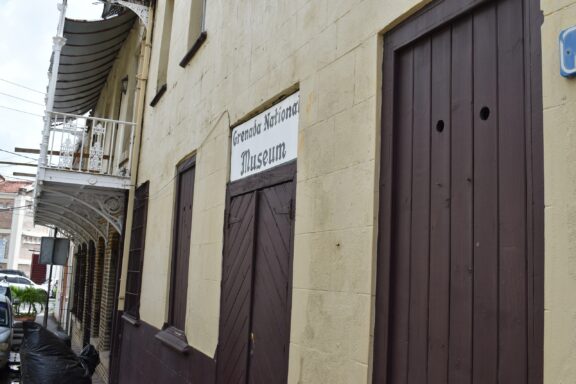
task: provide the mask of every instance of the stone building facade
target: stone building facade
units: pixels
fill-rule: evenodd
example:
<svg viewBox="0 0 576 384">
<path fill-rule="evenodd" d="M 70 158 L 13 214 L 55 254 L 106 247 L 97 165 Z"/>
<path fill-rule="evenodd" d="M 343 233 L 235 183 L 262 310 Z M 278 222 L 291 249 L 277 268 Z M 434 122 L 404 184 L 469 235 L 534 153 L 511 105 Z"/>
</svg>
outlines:
<svg viewBox="0 0 576 384">
<path fill-rule="evenodd" d="M 138 22 L 120 52 L 94 113 L 110 117 L 118 108 L 138 124 L 123 234 L 111 230 L 104 239 L 78 247 L 73 288 L 76 302 L 76 339 L 98 339 L 99 350 L 112 353 L 99 371 L 113 382 L 223 383 L 261 379 L 265 382 L 320 383 L 446 382 L 450 376 L 454 382 L 572 382 L 576 377 L 572 272 L 573 212 L 572 79 L 560 76 L 558 34 L 573 24 L 575 8 L 572 0 L 469 0 L 400 1 L 352 0 L 229 2 L 157 0 L 148 10 L 148 25 Z M 290 98 L 298 98 L 293 158 L 283 164 L 236 180 L 235 129 L 245 132 L 243 142 L 260 135 L 257 125 L 284 108 Z M 131 85 L 135 103 L 126 108 L 114 88 L 127 72 L 139 78 Z M 292 130 L 280 115 L 282 129 Z"/>
</svg>

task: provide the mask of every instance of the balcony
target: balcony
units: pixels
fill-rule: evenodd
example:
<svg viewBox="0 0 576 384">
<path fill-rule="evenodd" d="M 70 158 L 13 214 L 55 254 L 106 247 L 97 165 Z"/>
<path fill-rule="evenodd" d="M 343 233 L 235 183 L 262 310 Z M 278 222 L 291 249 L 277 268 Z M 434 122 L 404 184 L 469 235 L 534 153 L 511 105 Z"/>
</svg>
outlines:
<svg viewBox="0 0 576 384">
<path fill-rule="evenodd" d="M 125 192 L 130 186 L 130 174 L 135 123 L 56 112 L 48 112 L 49 127 L 40 156 L 37 177 L 37 194 L 35 204 L 35 220 L 37 224 L 56 226 L 70 237 L 83 241 L 92 240 L 96 241 L 98 237 L 107 237 L 109 224 L 121 234 L 125 201 Z"/>
<path fill-rule="evenodd" d="M 76 20 L 65 18 L 66 7 L 62 5 L 57 33 L 54 37 L 46 105 L 47 110 L 38 166 L 35 206 L 35 223 L 57 228 L 77 243 L 106 238 L 110 229 L 122 232 L 127 191 L 130 187 L 130 175 L 135 128 L 135 123 L 88 116 L 87 112 L 102 116 L 115 110 L 127 117 L 130 106 L 130 97 L 124 97 L 127 88 L 120 87 L 119 79 L 109 76 L 118 55 L 133 28 L 137 16 L 132 12 L 119 12 L 116 16 L 94 21 Z M 135 79 L 136 73 L 132 72 L 128 76 Z M 121 90 L 121 95 L 114 95 L 115 90 Z M 99 108 L 99 102 L 105 107 Z"/>
<path fill-rule="evenodd" d="M 87 185 L 121 189 L 129 188 L 132 147 L 134 132 L 134 123 L 99 118 L 80 116 L 65 113 L 51 112 L 49 116 L 51 121 L 47 148 L 41 154 L 38 175 L 38 181 L 56 181 L 80 185 Z"/>
</svg>

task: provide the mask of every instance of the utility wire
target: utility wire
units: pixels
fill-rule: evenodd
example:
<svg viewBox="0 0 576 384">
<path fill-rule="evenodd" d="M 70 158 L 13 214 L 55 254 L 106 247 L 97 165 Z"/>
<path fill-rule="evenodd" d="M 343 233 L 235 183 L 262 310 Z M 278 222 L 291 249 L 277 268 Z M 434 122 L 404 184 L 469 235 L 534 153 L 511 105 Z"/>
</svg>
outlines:
<svg viewBox="0 0 576 384">
<path fill-rule="evenodd" d="M 34 176 L 24 176 L 27 178 L 22 177 L 12 176 L 13 175 L 4 174 L 0 173 L 0 177 L 1 175 L 5 180 L 4 182 L 9 181 L 19 181 L 34 182 L 34 179 L 36 179 L 36 175 Z M 0 180 L 0 184 L 4 183 L 1 181 Z"/>
<path fill-rule="evenodd" d="M 47 93 L 43 92 L 42 92 L 28 87 L 11 81 L 0 78 L 0 81 L 2 81 L 28 90 L 34 92 L 44 95 Z"/>
<path fill-rule="evenodd" d="M 12 179 L 25 181 L 29 182 L 32 181 L 28 178 L 29 179 L 19 177 L 6 175 L 1 175 L 6 179 Z"/>
<path fill-rule="evenodd" d="M 42 106 L 44 106 L 45 105 L 37 102 L 22 98 L 9 94 L 1 92 L 0 91 L 0 95 L 6 96 L 9 97 L 22 101 L 37 105 Z"/>
<path fill-rule="evenodd" d="M 0 108 L 3 108 L 9 110 L 26 114 L 34 116 L 42 117 L 46 117 L 43 115 L 37 114 L 25 111 L 0 105 Z"/>
<path fill-rule="evenodd" d="M 32 207 L 31 203 L 30 205 L 27 205 L 15 207 L 4 208 L 0 208 L 0 212 L 14 211 L 15 210 L 20 209 L 24 209 Z"/>
<path fill-rule="evenodd" d="M 12 167 L 16 167 L 27 166 L 25 165 L 18 165 L 4 164 L 0 164 L 0 167 L 5 168 Z M 29 166 L 32 166 L 34 164 L 35 167 L 36 165 L 36 163 L 29 163 Z M 23 164 L 25 164 L 24 162 Z"/>
<path fill-rule="evenodd" d="M 39 160 L 28 156 L 22 155 L 21 154 L 6 150 L 0 148 L 0 152 L 4 152 L 13 155 L 28 159 L 35 161 Z"/>
</svg>

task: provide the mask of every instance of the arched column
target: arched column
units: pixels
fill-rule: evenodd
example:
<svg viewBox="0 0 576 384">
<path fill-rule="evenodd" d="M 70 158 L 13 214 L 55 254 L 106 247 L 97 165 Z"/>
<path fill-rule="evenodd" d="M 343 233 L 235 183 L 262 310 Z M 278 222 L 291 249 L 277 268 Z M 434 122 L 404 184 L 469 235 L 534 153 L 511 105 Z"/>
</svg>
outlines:
<svg viewBox="0 0 576 384">
<path fill-rule="evenodd" d="M 97 241 L 94 263 L 94 276 L 92 296 L 93 301 L 92 304 L 92 312 L 91 337 L 95 338 L 99 337 L 101 306 L 103 278 L 104 258 L 106 247 L 105 240 L 101 237 Z"/>
<path fill-rule="evenodd" d="M 114 310 L 114 299 L 116 280 L 115 281 L 116 271 L 116 262 L 119 251 L 119 234 L 111 228 L 104 257 L 103 274 L 100 320 L 99 338 L 98 347 L 99 351 L 110 351 L 111 339 L 112 318 Z"/>
</svg>

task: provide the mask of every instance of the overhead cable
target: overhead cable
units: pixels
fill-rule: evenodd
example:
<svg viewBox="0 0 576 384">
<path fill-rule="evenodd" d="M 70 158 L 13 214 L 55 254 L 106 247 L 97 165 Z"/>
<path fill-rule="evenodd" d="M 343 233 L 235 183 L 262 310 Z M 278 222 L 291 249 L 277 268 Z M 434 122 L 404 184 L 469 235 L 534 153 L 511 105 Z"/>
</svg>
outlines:
<svg viewBox="0 0 576 384">
<path fill-rule="evenodd" d="M 26 114 L 34 116 L 43 117 L 45 116 L 43 115 L 42 115 L 34 113 L 21 110 L 0 105 L 0 109 L 1 108 L 9 110 Z"/>
<path fill-rule="evenodd" d="M 44 105 L 44 104 L 33 101 L 15 96 L 13 95 L 1 92 L 0 91 L 0 95 L 6 96 L 9 97 L 22 101 L 33 104 L 38 105 L 43 107 Z"/>
<path fill-rule="evenodd" d="M 0 152 L 3 152 L 16 156 L 28 159 L 35 161 L 37 161 L 39 160 L 28 156 L 22 155 L 18 153 L 15 153 L 15 152 L 3 149 L 0 148 Z"/>
<path fill-rule="evenodd" d="M 0 208 L 0 212 L 15 211 L 13 210 L 22 209 L 26 209 L 32 207 L 32 205 L 30 204 L 28 205 L 14 207 L 4 208 Z"/>
<path fill-rule="evenodd" d="M 42 92 L 28 87 L 21 84 L 16 83 L 5 79 L 0 78 L 0 81 L 2 81 L 15 86 L 20 87 L 24 89 L 44 95 L 47 93 L 43 92 Z"/>
</svg>

